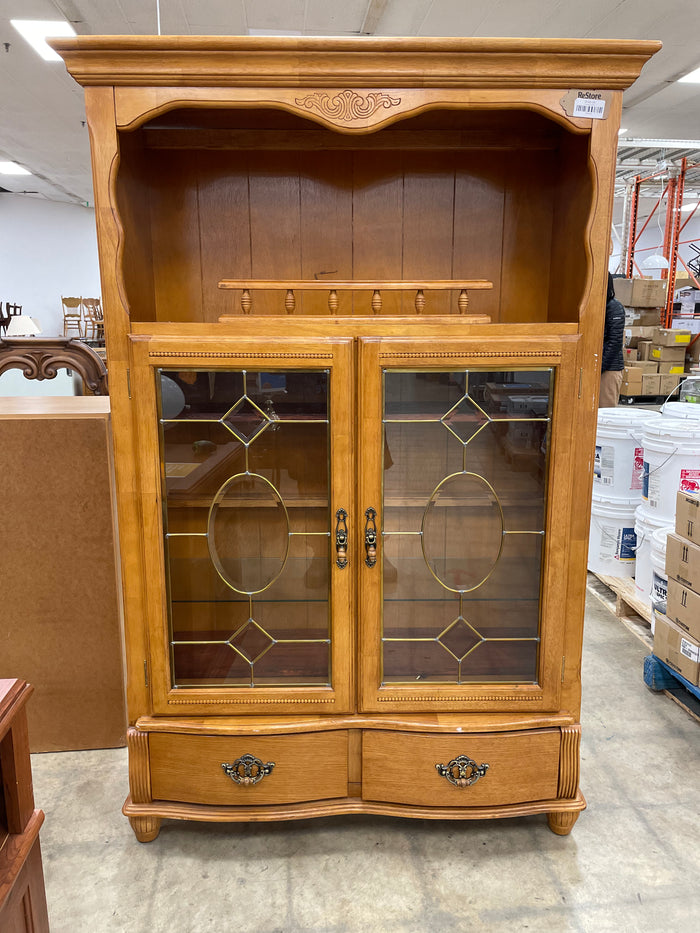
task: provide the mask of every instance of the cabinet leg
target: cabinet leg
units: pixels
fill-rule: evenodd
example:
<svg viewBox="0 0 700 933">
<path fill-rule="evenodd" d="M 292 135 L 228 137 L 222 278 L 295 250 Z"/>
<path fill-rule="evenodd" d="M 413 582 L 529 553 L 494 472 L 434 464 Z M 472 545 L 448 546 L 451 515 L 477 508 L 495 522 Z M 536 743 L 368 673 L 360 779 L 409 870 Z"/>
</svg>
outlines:
<svg viewBox="0 0 700 933">
<path fill-rule="evenodd" d="M 148 816 L 137 816 L 135 817 L 129 817 L 129 821 L 138 841 L 144 843 L 152 841 L 158 836 L 162 820 L 158 817 Z"/>
<path fill-rule="evenodd" d="M 571 831 L 579 815 L 579 811 L 552 811 L 547 814 L 549 828 L 554 833 L 558 835 L 568 835 Z"/>
</svg>

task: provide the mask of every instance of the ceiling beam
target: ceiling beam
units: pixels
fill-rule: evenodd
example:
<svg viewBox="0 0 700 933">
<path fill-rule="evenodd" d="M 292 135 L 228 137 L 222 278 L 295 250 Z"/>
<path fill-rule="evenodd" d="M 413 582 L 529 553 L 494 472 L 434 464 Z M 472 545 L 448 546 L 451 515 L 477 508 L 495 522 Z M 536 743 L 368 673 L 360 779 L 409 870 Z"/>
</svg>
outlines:
<svg viewBox="0 0 700 933">
<path fill-rule="evenodd" d="M 375 32 L 388 4 L 388 0 L 369 0 L 368 6 L 361 26 L 359 31 L 361 35 L 373 35 Z"/>
</svg>

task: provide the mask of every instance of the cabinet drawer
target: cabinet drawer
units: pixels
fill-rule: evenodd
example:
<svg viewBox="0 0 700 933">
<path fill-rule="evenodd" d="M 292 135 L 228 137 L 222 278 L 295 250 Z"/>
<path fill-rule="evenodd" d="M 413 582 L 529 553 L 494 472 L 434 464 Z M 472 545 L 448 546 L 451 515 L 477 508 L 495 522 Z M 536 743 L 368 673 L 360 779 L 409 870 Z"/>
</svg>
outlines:
<svg viewBox="0 0 700 933">
<path fill-rule="evenodd" d="M 367 731 L 363 734 L 362 783 L 364 799 L 422 806 L 450 807 L 489 806 L 556 798 L 558 786 L 560 735 L 558 728 L 527 732 L 492 734 L 457 735 L 412 734 L 382 731 Z M 467 756 L 478 765 L 489 764 L 488 770 L 470 786 L 456 786 L 438 772 L 436 765 L 447 765 L 459 756 Z"/>
<path fill-rule="evenodd" d="M 347 796 L 348 732 L 334 732 L 252 737 L 208 736 L 160 733 L 152 733 L 149 738 L 152 796 L 156 799 L 215 805 L 253 805 L 290 803 Z M 264 764 L 274 761 L 274 768 L 256 784 L 237 784 L 223 770 L 222 763 L 232 764 L 244 755 L 254 756 Z"/>
</svg>

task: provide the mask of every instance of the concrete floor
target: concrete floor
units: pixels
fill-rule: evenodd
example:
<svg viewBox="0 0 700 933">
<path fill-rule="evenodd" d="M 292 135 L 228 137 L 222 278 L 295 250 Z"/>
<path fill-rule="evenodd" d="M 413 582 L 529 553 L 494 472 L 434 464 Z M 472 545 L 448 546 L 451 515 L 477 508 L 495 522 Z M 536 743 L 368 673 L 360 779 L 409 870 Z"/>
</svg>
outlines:
<svg viewBox="0 0 700 933">
<path fill-rule="evenodd" d="M 119 811 L 128 788 L 125 750 L 33 755 L 35 798 L 47 815 L 41 838 L 52 933 L 199 933 L 205 931 L 248 933 L 419 933 L 479 929 L 483 931 L 614 931 L 618 933 L 655 929 L 676 933 L 700 930 L 700 726 L 666 696 L 649 692 L 642 682 L 642 660 L 648 650 L 593 597 L 589 597 L 583 670 L 584 681 L 582 787 L 589 804 L 569 837 L 557 837 L 548 830 L 544 816 L 508 820 L 458 823 L 350 817 L 301 822 L 221 825 L 165 822 L 158 840 L 142 846 Z"/>
</svg>

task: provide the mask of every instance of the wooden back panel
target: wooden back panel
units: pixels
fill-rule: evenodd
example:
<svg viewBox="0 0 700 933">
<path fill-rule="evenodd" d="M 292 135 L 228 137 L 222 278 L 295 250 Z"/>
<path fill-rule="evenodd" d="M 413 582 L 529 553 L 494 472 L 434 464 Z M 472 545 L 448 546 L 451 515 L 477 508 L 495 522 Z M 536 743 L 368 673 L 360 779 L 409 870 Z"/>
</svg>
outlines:
<svg viewBox="0 0 700 933">
<path fill-rule="evenodd" d="M 471 294 L 469 312 L 489 314 L 494 321 L 527 323 L 576 319 L 583 277 L 561 275 L 553 305 L 549 285 L 554 267 L 573 268 L 582 254 L 593 184 L 581 184 L 581 164 L 587 159 L 587 135 L 575 136 L 533 114 L 519 113 L 514 134 L 507 115 L 491 114 L 479 133 L 458 129 L 476 118 L 467 112 L 432 114 L 430 123 L 406 119 L 396 128 L 361 137 L 345 137 L 297 119 L 300 130 L 216 127 L 207 131 L 170 127 L 191 119 L 186 111 L 168 113 L 169 126 L 121 134 L 122 154 L 117 186 L 125 236 L 125 282 L 132 320 L 216 322 L 221 315 L 240 313 L 238 295 L 217 290 L 220 278 L 285 279 L 489 279 L 494 290 Z M 284 314 L 283 293 L 256 293 L 253 315 Z M 338 315 L 369 313 L 370 292 L 341 296 Z M 326 315 L 326 297 L 320 294 L 298 294 L 295 313 Z M 380 314 L 415 314 L 411 295 L 386 295 Z M 427 295 L 426 314 L 456 313 L 456 295 Z M 561 197 L 576 175 L 575 197 Z M 152 285 L 142 288 L 148 269 L 153 268 Z M 521 136 L 529 119 L 536 132 Z"/>
</svg>

